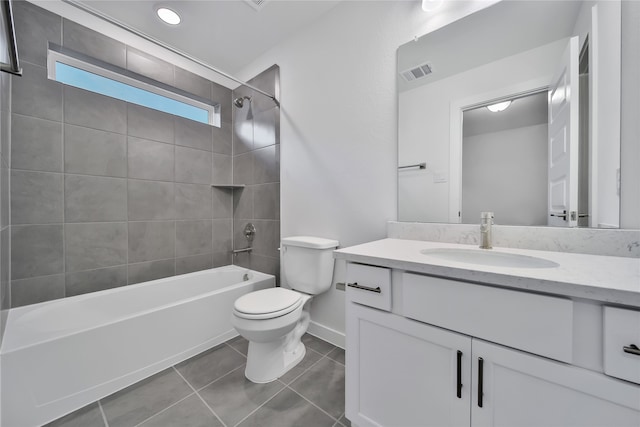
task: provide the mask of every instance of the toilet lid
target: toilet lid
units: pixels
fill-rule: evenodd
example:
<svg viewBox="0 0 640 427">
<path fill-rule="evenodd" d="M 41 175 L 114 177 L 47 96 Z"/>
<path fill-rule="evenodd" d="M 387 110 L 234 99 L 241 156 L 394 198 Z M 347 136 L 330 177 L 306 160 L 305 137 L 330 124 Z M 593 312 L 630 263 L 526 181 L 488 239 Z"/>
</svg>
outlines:
<svg viewBox="0 0 640 427">
<path fill-rule="evenodd" d="M 251 292 L 235 300 L 234 308 L 237 312 L 249 315 L 260 315 L 271 314 L 284 315 L 298 307 L 303 296 L 297 292 L 287 289 L 277 287 Z"/>
</svg>

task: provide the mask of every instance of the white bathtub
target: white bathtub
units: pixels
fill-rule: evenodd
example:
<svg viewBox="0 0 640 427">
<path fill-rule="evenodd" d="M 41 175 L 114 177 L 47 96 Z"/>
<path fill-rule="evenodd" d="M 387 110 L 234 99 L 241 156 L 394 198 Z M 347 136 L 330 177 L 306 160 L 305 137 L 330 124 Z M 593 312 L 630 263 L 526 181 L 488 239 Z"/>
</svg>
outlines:
<svg viewBox="0 0 640 427">
<path fill-rule="evenodd" d="M 227 266 L 64 299 L 42 303 L 10 310 L 0 355 L 2 372 L 2 427 L 29 427 L 43 424 L 108 395 L 237 335 L 231 324 L 231 315 L 234 300 L 249 291 L 276 286 L 273 276 L 234 266 Z"/>
</svg>

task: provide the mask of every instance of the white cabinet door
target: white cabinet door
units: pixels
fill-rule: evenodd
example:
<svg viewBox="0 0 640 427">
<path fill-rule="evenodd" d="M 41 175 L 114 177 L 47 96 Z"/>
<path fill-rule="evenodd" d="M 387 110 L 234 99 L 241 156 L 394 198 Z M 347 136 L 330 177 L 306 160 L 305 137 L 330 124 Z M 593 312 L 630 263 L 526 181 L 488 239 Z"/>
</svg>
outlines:
<svg viewBox="0 0 640 427">
<path fill-rule="evenodd" d="M 470 371 L 471 341 L 469 337 L 417 322 L 389 313 L 348 302 L 346 355 L 347 359 L 346 384 L 347 401 L 346 416 L 358 427 L 373 426 L 406 427 L 431 426 L 470 426 Z"/>
<path fill-rule="evenodd" d="M 474 339 L 472 367 L 473 375 L 472 398 L 472 425 L 477 426 L 503 426 L 514 427 L 525 426 L 538 427 L 543 426 L 582 427 L 589 426 L 608 427 L 621 426 L 640 427 L 640 386 L 614 379 L 598 373 Z M 480 359 L 483 366 L 480 370 Z"/>
</svg>

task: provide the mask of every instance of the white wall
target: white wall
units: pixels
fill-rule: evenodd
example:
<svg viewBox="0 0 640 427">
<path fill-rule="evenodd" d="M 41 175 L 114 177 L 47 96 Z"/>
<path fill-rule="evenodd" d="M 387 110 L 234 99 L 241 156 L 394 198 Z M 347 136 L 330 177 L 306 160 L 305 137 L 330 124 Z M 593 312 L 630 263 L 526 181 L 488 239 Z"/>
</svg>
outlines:
<svg viewBox="0 0 640 427">
<path fill-rule="evenodd" d="M 402 172 L 399 179 L 399 221 L 448 222 L 452 214 L 449 210 L 449 186 L 453 178 L 449 176 L 450 132 L 450 105 L 463 100 L 488 94 L 484 100 L 490 100 L 493 92 L 537 79 L 550 82 L 554 71 L 567 41 L 561 40 L 556 42 L 493 62 L 400 94 L 399 99 L 400 120 L 399 127 L 399 156 L 400 164 L 407 164 L 417 161 L 426 161 L 428 166 L 427 170 L 408 173 Z M 434 173 L 441 173 L 449 179 L 447 183 L 434 182 Z"/>
<path fill-rule="evenodd" d="M 311 235 L 337 239 L 343 247 L 386 237 L 386 221 L 396 219 L 397 113 L 396 76 L 396 50 L 398 46 L 485 5 L 481 2 L 445 2 L 445 10 L 434 19 L 420 10 L 420 2 L 372 1 L 345 1 L 306 29 L 263 55 L 243 71 L 241 77 L 249 77 L 276 62 L 281 68 L 281 208 L 282 236 Z M 321 330 L 313 331 L 340 344 L 344 330 L 344 292 L 333 289 L 313 300 L 312 319 Z M 334 282 L 345 281 L 345 265 L 341 262 L 336 264 Z"/>
<path fill-rule="evenodd" d="M 620 48 L 621 30 L 621 3 L 607 0 L 585 2 L 575 23 L 574 34 L 579 35 L 581 48 L 588 34 L 590 45 L 590 72 L 591 87 L 590 100 L 592 113 L 597 115 L 598 119 L 590 121 L 591 139 L 596 144 L 595 158 L 592 152 L 592 161 L 591 190 L 593 204 L 590 221 L 594 227 L 620 227 L 620 195 L 617 188 L 617 172 L 621 165 L 620 146 L 613 146 L 607 142 L 620 140 L 621 94 L 619 90 L 621 82 L 621 52 Z"/>
<path fill-rule="evenodd" d="M 623 89 L 621 103 L 622 107 L 621 122 L 621 167 L 622 177 L 621 200 L 621 227 L 628 228 L 640 229 L 640 189 L 638 183 L 640 183 L 640 133 L 640 95 L 640 78 L 640 29 L 640 2 L 634 1 L 625 1 L 622 5 L 622 85 Z"/>
<path fill-rule="evenodd" d="M 547 225 L 547 196 L 548 128 L 547 123 L 495 132 L 491 132 L 470 136 L 463 139 L 462 212 L 462 223 L 479 223 L 481 211 L 494 211 L 496 224 L 538 226 Z"/>
<path fill-rule="evenodd" d="M 620 141 L 621 94 L 619 89 L 621 81 L 621 47 L 620 43 L 621 37 L 620 21 L 621 17 L 621 7 L 619 2 L 599 1 L 597 5 L 597 25 L 596 37 L 591 37 L 591 42 L 595 52 L 590 58 L 590 70 L 596 83 L 591 93 L 592 109 L 597 116 L 597 122 L 595 130 L 592 126 L 592 137 L 597 140 L 597 217 L 597 227 L 620 227 L 620 196 L 617 183 L 617 176 L 620 166 L 620 144 L 608 144 L 609 141 Z"/>
</svg>

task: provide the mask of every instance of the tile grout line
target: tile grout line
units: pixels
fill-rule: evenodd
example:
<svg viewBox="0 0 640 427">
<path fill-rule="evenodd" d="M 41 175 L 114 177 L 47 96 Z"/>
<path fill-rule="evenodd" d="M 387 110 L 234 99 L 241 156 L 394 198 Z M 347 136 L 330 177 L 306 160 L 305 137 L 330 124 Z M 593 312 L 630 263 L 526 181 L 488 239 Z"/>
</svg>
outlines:
<svg viewBox="0 0 640 427">
<path fill-rule="evenodd" d="M 130 285 L 130 276 L 129 272 L 130 256 L 130 250 L 129 221 L 130 220 L 129 215 L 129 160 L 129 103 L 125 103 L 125 132 L 126 134 L 124 138 L 125 144 L 126 177 L 126 210 L 127 214 L 126 227 L 126 265 L 125 278 L 126 286 Z M 125 66 L 127 61 L 126 46 L 125 48 Z"/>
<path fill-rule="evenodd" d="M 97 402 L 97 403 L 103 420 L 105 425 L 105 427 L 109 427 L 109 424 L 105 413 L 101 403 L 99 399 Z"/>
<path fill-rule="evenodd" d="M 99 132 L 112 134 L 129 137 L 154 143 L 169 145 L 175 145 L 179 147 L 183 147 L 189 149 L 221 155 L 232 156 L 226 153 L 213 151 L 189 145 L 173 143 L 141 136 L 129 135 L 128 130 L 123 133 L 111 130 L 89 126 L 85 124 L 80 124 L 63 121 L 62 122 L 54 120 L 11 111 L 12 115 L 54 123 L 71 126 L 78 128 L 86 129 Z M 132 104 L 126 101 L 122 101 L 130 105 Z M 45 66 L 40 68 L 46 68 Z M 143 108 L 149 108 L 148 106 Z"/>
<path fill-rule="evenodd" d="M 246 420 L 256 412 L 263 407 L 277 396 L 284 390 L 288 387 L 288 386 L 279 380 L 275 380 L 273 381 L 279 382 L 282 386 L 283 387 L 276 392 L 275 392 L 273 396 L 272 396 L 248 414 L 243 418 L 236 423 L 233 427 L 237 427 L 238 426 Z"/>
<path fill-rule="evenodd" d="M 346 410 L 345 410 L 340 417 L 339 417 L 337 422 L 336 425 L 343 426 L 347 427 L 344 425 L 346 424 L 344 424 L 339 421 L 343 418 L 347 419 L 346 418 Z"/>
<path fill-rule="evenodd" d="M 172 184 L 174 192 L 173 203 L 174 218 L 173 225 L 174 230 L 173 243 L 173 276 L 177 275 L 177 241 L 178 237 L 177 224 L 175 220 L 177 216 L 177 212 L 178 208 L 176 202 L 176 193 L 175 189 L 176 175 L 176 165 L 177 161 L 176 154 L 176 149 L 175 122 L 176 122 L 175 118 L 172 118 L 171 123 L 173 144 L 173 174 L 172 178 L 173 184 Z M 172 69 L 174 84 L 175 82 L 175 66 L 173 66 Z"/>
<path fill-rule="evenodd" d="M 64 85 L 61 85 L 61 116 L 61 123 L 62 161 L 62 264 L 62 272 L 64 281 L 63 294 L 63 298 L 67 298 L 67 240 L 66 235 L 67 227 L 66 223 L 67 219 L 66 214 L 66 162 L 65 154 L 66 140 L 65 124 L 66 120 L 65 97 Z M 64 31 L 61 24 L 61 32 Z"/>
<path fill-rule="evenodd" d="M 335 351 L 333 350 L 327 354 L 326 357 L 339 364 L 340 365 L 345 366 L 345 363 L 339 361 L 335 359 L 328 355 Z M 337 350 L 340 347 L 336 347 Z"/>
<path fill-rule="evenodd" d="M 134 427 L 138 427 L 141 426 L 148 421 L 165 412 L 171 408 L 177 405 L 195 394 L 195 392 L 191 392 L 191 393 L 179 400 L 159 411 L 143 420 L 135 425 Z"/>
<path fill-rule="evenodd" d="M 81 221 L 62 223 L 63 222 L 40 223 L 34 223 L 12 224 L 12 226 L 20 227 L 25 226 L 47 226 L 68 224 L 69 225 L 76 225 L 99 224 L 122 224 L 130 222 L 131 223 L 143 223 L 152 222 L 156 223 L 161 222 L 176 222 L 213 221 L 210 219 L 190 218 L 188 219 L 151 219 L 143 220 L 145 219 L 137 220 L 126 220 L 100 221 Z M 220 220 L 225 220 L 224 218 Z"/>
<path fill-rule="evenodd" d="M 286 389 L 287 388 L 292 391 L 296 394 L 315 407 L 335 421 L 338 422 L 339 419 L 334 417 L 327 412 L 319 406 L 303 395 L 294 389 L 287 385 Z"/>
<path fill-rule="evenodd" d="M 298 375 L 286 383 L 285 383 L 288 387 L 288 385 L 293 383 L 294 382 L 303 375 L 305 374 L 323 359 L 327 357 L 312 349 L 308 349 L 319 355 L 321 357 Z"/>
<path fill-rule="evenodd" d="M 236 371 L 240 369 L 244 366 L 244 364 L 228 372 L 212 381 L 201 387 L 197 389 L 193 388 L 197 392 L 199 392 L 208 387 L 212 385 L 222 379 L 230 375 Z"/>
<path fill-rule="evenodd" d="M 141 178 L 122 176 L 106 175 L 70 172 L 62 171 L 56 171 L 40 170 L 20 168 L 11 168 L 11 171 L 20 172 L 24 172 L 45 174 L 49 174 L 95 178 L 122 179 L 129 179 L 135 181 L 153 182 L 162 183 L 170 183 L 184 185 L 195 185 L 203 187 L 209 187 L 216 184 L 187 181 L 172 181 L 159 179 Z M 128 146 L 128 142 L 124 144 Z"/>
<path fill-rule="evenodd" d="M 174 364 L 172 367 L 177 374 L 185 381 L 187 385 L 191 388 L 201 401 L 209 410 L 221 423 L 224 427 L 228 427 L 227 425 L 208 404 L 191 384 L 177 369 Z"/>
<path fill-rule="evenodd" d="M 241 355 L 246 359 L 247 359 L 247 355 L 244 354 L 240 351 L 231 345 L 227 342 L 223 343 L 228 346 L 235 351 Z"/>
</svg>

